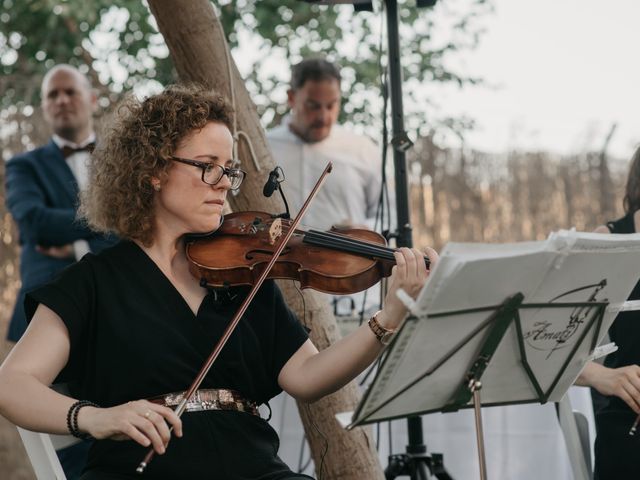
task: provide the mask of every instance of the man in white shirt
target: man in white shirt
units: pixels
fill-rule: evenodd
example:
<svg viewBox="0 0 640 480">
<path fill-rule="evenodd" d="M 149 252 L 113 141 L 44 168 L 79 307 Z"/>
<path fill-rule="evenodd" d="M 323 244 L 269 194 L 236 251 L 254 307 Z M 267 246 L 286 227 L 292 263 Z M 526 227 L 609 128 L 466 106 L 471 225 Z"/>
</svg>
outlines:
<svg viewBox="0 0 640 480">
<path fill-rule="evenodd" d="M 78 193 L 88 182 L 87 165 L 95 139 L 92 116 L 97 106 L 97 98 L 87 78 L 71 65 L 61 65 L 54 66 L 45 76 L 42 83 L 42 107 L 45 119 L 53 132 L 52 141 L 41 147 L 15 156 L 6 164 L 6 199 L 7 207 L 18 227 L 21 250 L 20 264 L 21 286 L 10 322 L 7 338 L 11 341 L 17 342 L 27 328 L 23 304 L 25 293 L 48 282 L 61 270 L 74 262 L 90 251 L 96 252 L 114 243 L 115 239 L 94 233 L 82 222 L 77 219 Z M 87 445 L 83 443 L 58 452 L 68 479 L 78 478 L 86 460 Z"/>
<path fill-rule="evenodd" d="M 333 170 L 310 207 L 303 221 L 304 225 L 310 228 L 326 230 L 333 226 L 375 228 L 375 218 L 380 198 L 382 178 L 380 152 L 374 143 L 366 137 L 356 134 L 337 124 L 341 104 L 340 73 L 338 67 L 322 58 L 309 58 L 293 66 L 288 101 L 290 112 L 283 120 L 282 124 L 267 133 L 267 139 L 276 164 L 283 168 L 286 181 L 283 185 L 283 190 L 291 208 L 291 215 L 297 214 L 307 196 L 329 161 L 333 162 Z M 337 299 L 336 310 L 339 314 L 358 313 L 362 308 L 363 295 Z M 379 293 L 369 291 L 364 312 L 374 310 L 379 303 Z"/>
<path fill-rule="evenodd" d="M 381 189 L 381 167 L 380 152 L 374 143 L 368 138 L 349 131 L 336 123 L 340 111 L 341 99 L 340 83 L 341 77 L 337 66 L 323 59 L 312 58 L 304 60 L 292 68 L 291 84 L 288 93 L 288 104 L 291 110 L 280 125 L 267 133 L 267 138 L 276 163 L 284 170 L 286 182 L 283 186 L 293 214 L 297 213 L 303 202 L 328 162 L 333 161 L 333 171 L 311 206 L 304 220 L 306 225 L 319 229 L 327 229 L 334 225 L 373 227 Z"/>
</svg>

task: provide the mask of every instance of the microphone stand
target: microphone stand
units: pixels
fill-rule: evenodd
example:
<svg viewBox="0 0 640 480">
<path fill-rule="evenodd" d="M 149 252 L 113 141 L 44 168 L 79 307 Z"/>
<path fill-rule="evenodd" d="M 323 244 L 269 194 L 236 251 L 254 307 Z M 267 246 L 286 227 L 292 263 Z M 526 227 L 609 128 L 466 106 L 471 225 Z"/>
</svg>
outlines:
<svg viewBox="0 0 640 480">
<path fill-rule="evenodd" d="M 263 195 L 268 198 L 272 195 L 275 190 L 278 190 L 285 206 L 285 212 L 274 216 L 279 218 L 290 219 L 290 211 L 288 203 L 281 187 L 281 183 L 285 180 L 284 172 L 280 166 L 276 166 L 269 174 L 268 180 L 266 182 L 263 189 Z"/>
<path fill-rule="evenodd" d="M 402 92 L 402 74 L 400 58 L 397 0 L 385 0 L 386 8 L 388 40 L 388 60 L 390 84 L 392 125 L 392 139 L 396 194 L 396 206 L 398 230 L 397 235 L 397 246 L 412 247 L 412 230 L 409 213 L 406 151 L 413 145 L 404 128 Z M 390 480 L 402 475 L 409 475 L 412 480 L 427 480 L 429 476 L 428 470 L 440 480 L 451 480 L 443 465 L 443 459 L 441 454 L 426 455 L 427 450 L 423 439 L 422 418 L 417 416 L 407 418 L 408 440 L 405 454 L 389 455 L 389 464 L 385 471 L 386 480 Z"/>
<path fill-rule="evenodd" d="M 279 192 L 283 201 L 285 208 L 285 213 L 279 214 L 278 217 L 286 219 L 290 219 L 290 212 L 288 203 L 279 182 L 276 188 Z"/>
</svg>

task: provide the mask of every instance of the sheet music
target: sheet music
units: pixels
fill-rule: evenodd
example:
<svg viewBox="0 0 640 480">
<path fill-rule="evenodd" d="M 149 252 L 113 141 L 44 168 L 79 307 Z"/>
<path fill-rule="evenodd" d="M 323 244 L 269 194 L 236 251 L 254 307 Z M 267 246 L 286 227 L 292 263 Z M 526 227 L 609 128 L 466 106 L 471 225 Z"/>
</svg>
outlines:
<svg viewBox="0 0 640 480">
<path fill-rule="evenodd" d="M 397 418 L 420 412 L 439 411 L 451 401 L 486 338 L 489 325 L 479 330 L 493 310 L 436 317 L 440 313 L 483 307 L 495 307 L 517 292 L 524 294 L 524 304 L 542 303 L 550 305 L 569 302 L 592 302 L 589 307 L 522 308 L 519 312 L 523 335 L 518 334 L 515 322 L 511 324 L 482 377 L 482 400 L 484 405 L 534 402 L 540 398 L 539 392 L 524 368 L 519 344 L 523 343 L 524 355 L 539 386 L 551 401 L 559 401 L 593 353 L 593 346 L 599 343 L 616 315 L 616 311 L 603 309 L 602 324 L 598 324 L 598 309 L 593 302 L 620 303 L 625 301 L 638 279 L 640 268 L 640 235 L 609 235 L 560 231 L 551 234 L 546 241 L 505 244 L 450 243 L 446 246 L 424 289 L 418 296 L 411 316 L 402 326 L 390 348 L 386 359 L 356 412 L 355 422 Z"/>
</svg>

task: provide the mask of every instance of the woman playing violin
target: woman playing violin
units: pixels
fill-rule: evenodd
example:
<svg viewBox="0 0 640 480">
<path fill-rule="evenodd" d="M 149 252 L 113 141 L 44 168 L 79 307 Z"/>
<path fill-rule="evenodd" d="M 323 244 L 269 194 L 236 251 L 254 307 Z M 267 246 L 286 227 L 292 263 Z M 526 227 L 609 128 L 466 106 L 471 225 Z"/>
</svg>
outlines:
<svg viewBox="0 0 640 480">
<path fill-rule="evenodd" d="M 0 413 L 14 423 L 31 430 L 96 438 L 82 479 L 114 479 L 135 477 L 135 469 L 149 447 L 158 455 L 144 473 L 148 478 L 289 479 L 310 477 L 292 472 L 277 456 L 278 438 L 256 407 L 284 390 L 299 400 L 311 402 L 342 387 L 369 365 L 382 350 L 381 332 L 396 329 L 407 311 L 394 293 L 400 288 L 415 296 L 429 275 L 421 251 L 403 248 L 395 253 L 396 261 L 385 306 L 371 328 L 366 325 L 320 353 L 285 303 L 273 280 L 264 283 L 180 419 L 173 410 L 246 294 L 246 287 L 231 288 L 221 295 L 204 288 L 190 272 L 185 250 L 185 235 L 213 231 L 219 226 L 228 191 L 239 187 L 246 175 L 234 167 L 232 155 L 232 111 L 221 97 L 198 88 L 174 86 L 141 102 L 130 98 L 118 111 L 118 116 L 94 157 L 91 184 L 82 201 L 82 210 L 93 228 L 115 233 L 125 240 L 98 255 L 89 254 L 49 285 L 30 293 L 25 303 L 31 322 L 25 334 L 0 367 Z M 48 387 L 55 381 L 67 382 L 72 396 L 61 395 Z M 429 251 L 430 262 L 436 262 L 436 253 Z"/>
</svg>

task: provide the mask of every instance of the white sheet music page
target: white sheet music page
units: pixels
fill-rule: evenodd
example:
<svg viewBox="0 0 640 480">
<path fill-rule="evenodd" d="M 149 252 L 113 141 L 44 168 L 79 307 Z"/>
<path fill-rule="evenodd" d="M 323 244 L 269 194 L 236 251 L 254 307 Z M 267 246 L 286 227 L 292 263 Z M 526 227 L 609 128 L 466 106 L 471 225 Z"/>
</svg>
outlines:
<svg viewBox="0 0 640 480">
<path fill-rule="evenodd" d="M 602 303 L 618 304 L 624 302 L 638 280 L 640 269 L 640 235 L 607 235 L 569 231 L 551 233 L 546 241 L 499 244 L 450 243 L 443 250 L 437 265 L 416 301 L 412 316 L 405 321 L 389 349 L 387 357 L 354 414 L 352 425 L 442 410 L 450 404 L 488 336 L 492 311 L 517 292 L 524 294 L 523 307 L 518 310 L 519 321 L 512 321 L 483 374 L 481 396 L 483 405 L 495 405 L 538 402 L 541 397 L 557 402 L 573 382 L 605 334 L 616 315 L 615 310 L 598 307 Z M 562 306 L 561 303 L 579 303 L 587 305 Z M 472 313 L 459 310 L 480 309 Z M 545 306 L 532 308 L 531 303 Z"/>
</svg>

